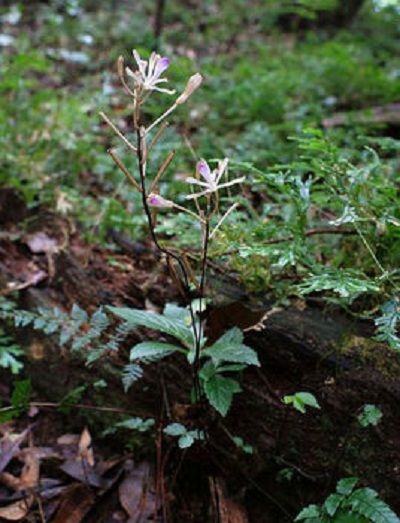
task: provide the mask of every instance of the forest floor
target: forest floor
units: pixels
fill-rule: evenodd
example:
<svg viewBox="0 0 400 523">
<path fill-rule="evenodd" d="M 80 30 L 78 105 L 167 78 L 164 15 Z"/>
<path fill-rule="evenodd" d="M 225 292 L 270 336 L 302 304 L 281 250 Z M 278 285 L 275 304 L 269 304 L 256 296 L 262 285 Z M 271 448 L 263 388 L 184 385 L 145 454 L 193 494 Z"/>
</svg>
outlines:
<svg viewBox="0 0 400 523">
<path fill-rule="evenodd" d="M 216 339 L 234 325 L 244 330 L 246 345 L 256 350 L 261 366 L 244 370 L 240 378 L 242 393 L 236 395 L 226 419 L 203 405 L 190 405 L 191 367 L 175 355 L 147 368 L 142 379 L 125 392 L 120 379 L 132 346 L 150 333 L 130 332 L 116 351 L 110 351 L 91 366 L 85 365 L 85 352 L 97 347 L 73 351 L 59 343 L 59 336 L 28 327 L 15 328 L 12 311 L 0 330 L 23 348 L 23 367 L 19 375 L 0 368 L 0 520 L 48 523 L 139 523 L 147 521 L 186 523 L 290 523 L 306 505 L 323 502 L 341 478 L 358 477 L 360 487 L 369 486 L 400 515 L 400 356 L 375 340 L 374 322 L 358 318 L 354 307 L 349 314 L 316 293 L 305 299 L 287 295 L 285 306 L 260 293 L 255 296 L 243 289 L 230 269 L 212 262 L 210 284 L 219 295 L 206 309 L 208 339 Z M 146 237 L 143 216 L 132 216 L 140 195 L 125 197 L 121 175 L 105 151 L 114 143 L 102 126 L 98 112 L 108 107 L 124 133 L 130 131 L 131 115 L 109 65 L 134 45 L 146 47 L 153 39 L 153 19 L 146 2 L 135 2 L 136 13 L 132 13 L 132 2 L 110 2 L 109 11 L 93 2 L 93 11 L 79 11 L 79 2 L 40 2 L 20 15 L 17 6 L 2 16 L 3 45 L 9 69 L 0 82 L 0 92 L 9 97 L 0 115 L 4 130 L 5 157 L 0 183 L 0 299 L 11 300 L 17 311 L 54 310 L 69 314 L 75 305 L 90 315 L 110 304 L 161 312 L 167 303 L 183 304 L 164 259 Z M 246 31 L 236 3 L 225 3 L 228 12 L 208 9 L 209 3 L 189 2 L 190 9 L 170 1 L 164 36 L 167 51 L 181 59 L 174 72 L 183 86 L 203 57 L 206 68 L 205 100 L 183 115 L 179 138 L 163 147 L 179 148 L 188 136 L 206 158 L 222 153 L 256 166 L 286 165 L 299 160 L 289 137 L 314 121 L 322 129 L 336 129 L 350 159 L 359 157 L 361 127 L 378 125 L 377 137 L 399 138 L 399 104 L 396 95 L 398 72 L 391 33 L 374 28 L 373 38 L 383 38 L 374 46 L 369 41 L 369 25 L 362 39 L 351 41 L 351 29 L 341 42 L 310 35 L 278 35 L 270 27 L 266 2 L 255 2 Z M 290 205 L 275 194 L 265 196 L 260 192 L 271 190 L 266 179 L 254 189 L 246 185 L 249 215 L 257 214 L 258 203 L 273 209 L 259 220 L 255 231 L 268 241 L 262 230 L 274 222 L 274 203 L 285 202 L 277 219 L 277 235 Z M 206 438 L 183 451 L 162 429 L 172 421 L 206 432 Z M 281 399 L 301 391 L 315 394 L 321 409 L 308 408 L 304 415 Z M 148 433 L 116 426 L 120 421 L 138 418 L 155 420 L 155 426 Z M 172 192 L 179 195 L 189 153 L 184 149 Z M 364 411 L 374 405 L 383 415 L 377 424 L 362 425 Z M 150 105 L 148 119 L 158 114 L 158 108 Z M 336 244 L 322 255 L 335 257 Z M 339 214 L 326 212 L 325 220 L 339 218 Z M 374 236 L 385 234 L 377 221 Z M 344 244 L 350 258 L 354 244 Z M 252 15 L 262 8 L 265 16 Z M 253 257 L 261 265 L 266 258 Z M 169 227 L 179 227 L 178 218 Z"/>
<path fill-rule="evenodd" d="M 32 393 L 25 414 L 1 425 L 1 458 L 0 519 L 9 520 L 68 522 L 149 521 L 158 510 L 158 521 L 201 522 L 290 522 L 301 508 L 330 494 L 339 478 L 353 476 L 364 478 L 395 511 L 400 512 L 398 493 L 400 478 L 400 381 L 399 377 L 400 359 L 371 340 L 371 326 L 366 322 L 357 322 L 334 309 L 322 310 L 318 303 L 301 304 L 294 302 L 285 309 L 253 310 L 248 298 L 210 309 L 211 329 L 223 331 L 234 324 L 246 329 L 246 343 L 258 351 L 261 369 L 245 371 L 242 384 L 244 392 L 238 396 L 228 417 L 221 421 L 202 409 L 195 411 L 187 404 L 188 369 L 175 359 L 160 369 L 149 369 L 144 385 L 125 395 L 119 382 L 112 379 L 100 400 L 94 389 L 87 389 L 79 397 L 60 407 L 63 397 L 83 383 L 111 377 L 98 365 L 83 371 L 73 355 L 58 346 L 57 341 L 27 328 L 18 338 L 29 356 L 22 376 L 32 380 Z M 164 263 L 149 244 L 134 244 L 115 235 L 116 245 L 105 249 L 85 243 L 77 225 L 41 207 L 32 216 L 14 190 L 1 190 L 3 232 L 0 239 L 2 293 L 20 288 L 19 307 L 55 306 L 67 312 L 74 302 L 91 313 L 101 305 L 115 304 L 160 310 L 166 302 L 180 302 Z M 207 428 L 207 441 L 182 452 L 166 436 L 140 436 L 135 442 L 129 434 L 104 435 L 104 429 L 122 416 L 137 413 L 156 419 L 160 427 L 168 420 Z M 303 415 L 281 402 L 283 395 L 303 390 L 315 393 L 322 410 L 309 410 Z M 362 427 L 357 420 L 365 405 L 375 404 L 384 414 L 378 426 Z M 3 371 L 1 393 L 3 405 L 9 401 L 14 381 Z M 242 451 L 232 442 L 235 435 L 253 448 L 252 454 Z M 117 355 L 107 358 L 117 370 L 124 362 L 123 350 Z M 29 216 L 29 228 L 21 226 Z"/>
</svg>

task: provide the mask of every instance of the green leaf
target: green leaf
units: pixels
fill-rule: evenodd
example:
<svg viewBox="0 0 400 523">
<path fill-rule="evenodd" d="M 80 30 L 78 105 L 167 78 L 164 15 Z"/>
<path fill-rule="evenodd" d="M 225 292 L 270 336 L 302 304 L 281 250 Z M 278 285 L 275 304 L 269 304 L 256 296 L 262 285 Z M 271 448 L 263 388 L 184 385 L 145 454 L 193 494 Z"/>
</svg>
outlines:
<svg viewBox="0 0 400 523">
<path fill-rule="evenodd" d="M 0 337 L 0 367 L 7 368 L 11 370 L 12 374 L 18 374 L 23 367 L 23 363 L 17 360 L 17 357 L 23 354 L 22 348 L 15 344 L 7 345 L 13 341 L 7 337 Z"/>
<path fill-rule="evenodd" d="M 297 286 L 298 290 L 305 295 L 313 292 L 332 291 L 336 293 L 341 297 L 351 300 L 363 293 L 376 293 L 380 292 L 380 287 L 378 283 L 373 280 L 369 280 L 361 273 L 350 269 L 337 271 L 333 270 L 328 271 L 327 268 L 324 273 L 318 275 L 314 275 L 310 277 L 303 283 Z"/>
<path fill-rule="evenodd" d="M 382 305 L 381 309 L 382 315 L 375 320 L 375 324 L 377 327 L 377 334 L 375 337 L 376 340 L 388 343 L 392 349 L 400 351 L 400 338 L 397 333 L 398 331 L 398 325 L 400 321 L 400 299 L 396 296 L 388 300 Z"/>
<path fill-rule="evenodd" d="M 241 388 L 239 384 L 236 380 L 215 374 L 207 380 L 203 382 L 204 390 L 207 398 L 209 402 L 222 416 L 226 416 L 230 408 L 233 398 L 233 394 L 241 391 Z"/>
<path fill-rule="evenodd" d="M 347 496 L 348 495 L 352 492 L 358 482 L 358 478 L 356 477 L 351 477 L 349 478 L 344 478 L 339 481 L 336 488 L 336 492 Z"/>
<path fill-rule="evenodd" d="M 172 423 L 165 427 L 163 431 L 166 434 L 170 436 L 181 436 L 182 434 L 186 434 L 187 430 L 185 426 L 180 423 Z"/>
<path fill-rule="evenodd" d="M 137 345 L 131 349 L 130 354 L 130 361 L 133 362 L 139 360 L 145 363 L 149 363 L 160 360 L 169 355 L 177 351 L 185 352 L 182 348 L 171 344 L 161 342 L 151 341 L 142 342 Z"/>
<path fill-rule="evenodd" d="M 370 425 L 377 426 L 380 421 L 382 417 L 382 411 L 374 405 L 369 404 L 365 405 L 362 413 L 357 416 L 358 421 L 362 427 L 366 427 Z"/>
<path fill-rule="evenodd" d="M 244 442 L 244 441 L 241 437 L 237 436 L 233 437 L 233 439 L 236 446 L 242 450 L 244 452 L 248 454 L 253 454 L 254 450 L 252 446 L 249 444 Z"/>
<path fill-rule="evenodd" d="M 134 417 L 118 422 L 115 426 L 118 428 L 123 428 L 140 432 L 145 432 L 153 428 L 155 424 L 155 420 L 150 418 L 145 420 L 139 417 Z"/>
<path fill-rule="evenodd" d="M 400 520 L 394 512 L 389 507 L 385 502 L 377 498 L 377 493 L 375 490 L 368 488 L 361 488 L 352 493 L 348 500 L 348 505 L 352 508 L 350 509 L 373 523 L 400 523 Z"/>
<path fill-rule="evenodd" d="M 238 327 L 234 327 L 228 331 L 222 336 L 210 347 L 203 351 L 202 355 L 210 357 L 216 366 L 223 362 L 241 363 L 247 365 L 253 365 L 260 366 L 258 357 L 255 351 L 242 343 L 243 339 L 243 334 Z"/>
<path fill-rule="evenodd" d="M 171 320 L 164 316 L 154 313 L 135 309 L 114 307 L 108 307 L 109 310 L 118 317 L 126 321 L 126 326 L 133 330 L 139 327 L 144 327 L 168 334 L 178 339 L 186 348 L 191 348 L 193 344 L 193 334 L 191 329 L 182 321 L 176 320 L 178 319 Z"/>
<path fill-rule="evenodd" d="M 345 498 L 342 494 L 335 493 L 328 496 L 323 505 L 323 507 L 328 515 L 332 517 L 336 512 Z"/>
<path fill-rule="evenodd" d="M 297 394 L 285 396 L 282 401 L 286 404 L 292 404 L 294 408 L 302 413 L 306 413 L 306 407 L 308 406 L 314 408 L 320 409 L 318 402 L 313 394 L 306 392 L 298 392 Z"/>
<path fill-rule="evenodd" d="M 25 380 L 22 380 L 15 382 L 13 392 L 11 398 L 11 402 L 12 406 L 22 410 L 22 411 L 27 408 L 29 402 L 31 391 L 31 382 L 30 378 Z"/>
<path fill-rule="evenodd" d="M 186 432 L 188 433 L 184 434 L 179 438 L 178 443 L 179 447 L 182 449 L 188 448 L 193 444 L 195 440 L 192 433 L 190 432 Z"/>
<path fill-rule="evenodd" d="M 309 520 L 310 522 L 313 521 L 316 523 L 323 523 L 323 518 L 322 520 L 320 508 L 316 505 L 309 505 L 309 506 L 301 510 L 301 511 L 297 516 L 294 521 Z"/>
<path fill-rule="evenodd" d="M 125 393 L 127 392 L 134 382 L 138 381 L 143 375 L 143 370 L 141 366 L 137 364 L 129 364 L 124 366 L 122 377 L 122 381 Z"/>
</svg>

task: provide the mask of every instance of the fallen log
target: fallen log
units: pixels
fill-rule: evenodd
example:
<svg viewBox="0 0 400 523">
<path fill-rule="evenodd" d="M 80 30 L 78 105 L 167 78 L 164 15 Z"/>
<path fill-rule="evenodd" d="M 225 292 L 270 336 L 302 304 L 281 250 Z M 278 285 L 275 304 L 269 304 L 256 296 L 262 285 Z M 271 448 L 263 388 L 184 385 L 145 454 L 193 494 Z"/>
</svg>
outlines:
<svg viewBox="0 0 400 523">
<path fill-rule="evenodd" d="M 395 103 L 382 106 L 372 107 L 354 111 L 338 112 L 329 117 L 322 120 L 322 124 L 324 128 L 329 128 L 356 124 L 369 125 L 381 124 L 392 125 L 400 125 L 400 104 Z"/>
</svg>

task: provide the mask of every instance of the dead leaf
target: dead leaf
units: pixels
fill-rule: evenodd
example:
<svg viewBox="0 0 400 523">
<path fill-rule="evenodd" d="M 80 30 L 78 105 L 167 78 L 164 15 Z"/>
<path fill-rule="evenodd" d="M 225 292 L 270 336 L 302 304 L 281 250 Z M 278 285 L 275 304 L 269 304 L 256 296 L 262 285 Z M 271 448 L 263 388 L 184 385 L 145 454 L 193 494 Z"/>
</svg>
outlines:
<svg viewBox="0 0 400 523">
<path fill-rule="evenodd" d="M 38 453 L 36 448 L 26 448 L 18 456 L 24 463 L 22 471 L 19 477 L 13 475 L 7 472 L 0 474 L 0 481 L 12 490 L 16 491 L 35 488 L 39 482 L 40 463 Z"/>
<path fill-rule="evenodd" d="M 78 459 L 86 463 L 91 467 L 94 467 L 95 463 L 93 450 L 92 445 L 92 439 L 89 431 L 86 426 L 82 432 L 78 447 L 79 449 L 78 455 L 77 459 Z"/>
<path fill-rule="evenodd" d="M 132 461 L 126 461 L 126 476 L 119 486 L 119 496 L 121 505 L 125 509 L 129 516 L 128 523 L 146 523 L 154 514 L 156 503 L 154 484 L 154 479 L 151 470 L 151 465 L 145 462 L 136 466 Z"/>
<path fill-rule="evenodd" d="M 24 465 L 20 477 L 13 476 L 12 474 L 5 472 L 0 475 L 0 480 L 7 486 L 13 490 L 17 491 L 30 490 L 38 486 L 39 480 L 40 463 L 37 450 L 33 447 L 25 449 L 20 453 L 19 458 L 24 461 Z M 22 499 L 8 505 L 0 508 L 0 518 L 12 521 L 18 521 L 26 517 L 36 496 L 32 493 Z"/>
<path fill-rule="evenodd" d="M 73 478 L 84 484 L 99 488 L 103 486 L 103 482 L 101 477 L 99 473 L 94 469 L 88 466 L 87 462 L 81 461 L 68 461 L 61 465 L 60 469 Z"/>
<path fill-rule="evenodd" d="M 95 502 L 95 494 L 83 484 L 73 484 L 66 492 L 61 502 L 60 506 L 51 522 L 54 523 L 81 523 Z"/>
<path fill-rule="evenodd" d="M 26 517 L 34 500 L 34 495 L 32 494 L 23 499 L 4 507 L 0 507 L 0 517 L 9 521 L 17 521 L 21 520 Z"/>
<path fill-rule="evenodd" d="M 15 457 L 19 451 L 20 445 L 30 430 L 30 426 L 19 435 L 11 435 L 10 433 L 6 432 L 0 442 L 0 473 L 4 470 L 13 457 Z"/>
<path fill-rule="evenodd" d="M 28 246 L 32 253 L 36 254 L 41 253 L 53 253 L 57 250 L 58 246 L 57 241 L 53 238 L 49 237 L 46 233 L 42 232 L 37 232 L 26 237 L 25 242 Z"/>
</svg>

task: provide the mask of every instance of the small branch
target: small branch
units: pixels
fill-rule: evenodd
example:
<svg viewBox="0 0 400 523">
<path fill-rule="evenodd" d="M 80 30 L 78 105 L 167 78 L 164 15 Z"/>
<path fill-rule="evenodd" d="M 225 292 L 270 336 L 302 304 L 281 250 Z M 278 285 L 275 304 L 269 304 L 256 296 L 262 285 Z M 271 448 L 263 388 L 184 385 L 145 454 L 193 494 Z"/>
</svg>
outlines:
<svg viewBox="0 0 400 523">
<path fill-rule="evenodd" d="M 307 237 L 315 235 L 324 234 L 333 234 L 348 235 L 352 235 L 357 234 L 357 230 L 337 228 L 325 227 L 321 227 L 319 228 L 312 228 L 305 231 L 304 234 Z M 265 241 L 262 243 L 269 244 L 274 244 L 286 241 L 291 241 L 296 237 L 293 235 L 289 235 L 279 238 L 273 238 Z"/>
</svg>

